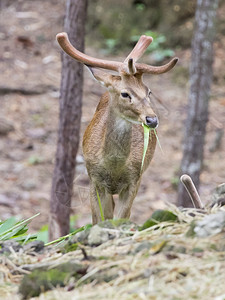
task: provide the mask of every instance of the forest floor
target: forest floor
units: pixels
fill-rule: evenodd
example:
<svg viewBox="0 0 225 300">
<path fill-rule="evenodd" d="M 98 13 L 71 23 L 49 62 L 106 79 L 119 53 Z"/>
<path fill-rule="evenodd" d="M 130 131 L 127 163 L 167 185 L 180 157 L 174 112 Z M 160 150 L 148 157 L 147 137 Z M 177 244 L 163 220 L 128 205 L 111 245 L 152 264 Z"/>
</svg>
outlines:
<svg viewBox="0 0 225 300">
<path fill-rule="evenodd" d="M 55 35 L 62 30 L 64 13 L 65 9 L 63 2 L 50 1 L 14 1 L 2 3 L 1 18 L 0 51 L 1 55 L 0 112 L 0 127 L 4 132 L 6 127 L 14 126 L 14 130 L 0 137 L 0 205 L 1 209 L 0 218 L 4 220 L 10 216 L 15 215 L 26 218 L 40 211 L 39 220 L 34 220 L 31 225 L 32 230 L 37 230 L 48 221 L 51 183 L 57 139 L 58 117 L 58 103 L 60 82 L 61 60 L 60 50 L 55 40 Z M 176 188 L 178 180 L 178 172 L 182 155 L 182 151 L 184 124 L 187 112 L 188 86 L 188 70 L 190 62 L 190 50 L 175 52 L 180 59 L 178 65 L 170 73 L 159 76 L 146 76 L 145 82 L 151 89 L 163 102 L 165 106 L 155 103 L 160 119 L 158 133 L 163 152 L 157 147 L 155 155 L 151 165 L 144 175 L 137 197 L 133 206 L 131 219 L 135 222 L 140 223 L 147 219 L 153 210 L 164 207 L 166 202 L 176 203 Z M 225 38 L 216 41 L 216 53 L 214 63 L 215 74 L 210 103 L 210 112 L 206 138 L 205 151 L 204 169 L 201 175 L 201 183 L 200 193 L 204 202 L 209 201 L 212 190 L 219 184 L 223 182 L 225 177 L 224 158 L 224 137 L 219 149 L 214 152 L 209 152 L 215 141 L 218 129 L 224 127 L 225 98 L 223 69 L 225 57 L 224 51 L 225 45 Z M 88 187 L 89 183 L 82 156 L 81 146 L 77 159 L 78 161 L 74 183 L 74 193 L 72 203 L 72 214 L 77 214 L 77 226 L 81 226 L 90 222 L 90 210 L 88 196 Z M 105 91 L 91 76 L 85 69 L 83 108 L 81 128 L 81 142 L 84 131 L 93 115 L 100 96 Z M 87 47 L 86 52 L 100 58 L 101 52 Z M 142 59 L 147 63 L 150 57 L 146 56 Z M 112 59 L 122 60 L 121 56 Z M 6 120 L 9 124 L 5 125 Z"/>
<path fill-rule="evenodd" d="M 55 40 L 55 35 L 63 29 L 64 1 L 33 1 L 4 1 L 0 2 L 1 10 L 0 56 L 1 70 L 0 95 L 0 169 L 0 219 L 4 220 L 10 217 L 27 218 L 37 213 L 42 213 L 30 223 L 31 232 L 38 231 L 43 225 L 48 223 L 50 192 L 57 138 L 58 116 L 58 104 L 61 70 L 61 52 Z M 224 292 L 223 288 L 225 268 L 224 261 L 224 233 L 205 239 L 185 237 L 193 221 L 204 218 L 204 214 L 181 213 L 173 207 L 179 217 L 179 222 L 173 224 L 169 223 L 143 232 L 128 230 L 122 237 L 117 229 L 118 239 L 110 239 L 96 247 L 88 245 L 82 251 L 82 244 L 77 250 L 66 253 L 54 248 L 38 254 L 32 253 L 19 254 L 12 250 L 9 256 L 1 258 L 0 271 L 1 277 L 7 284 L 0 287 L 0 299 L 17 299 L 18 286 L 24 274 L 29 272 L 30 265 L 41 263 L 53 265 L 73 261 L 88 267 L 80 269 L 81 275 L 79 289 L 70 292 L 74 287 L 73 283 L 64 288 L 41 295 L 39 299 L 209 299 L 224 300 Z M 146 76 L 145 82 L 164 104 L 154 103 L 160 116 L 160 124 L 158 133 L 163 152 L 157 147 L 153 161 L 143 177 L 141 185 L 133 206 L 131 220 L 138 224 L 143 224 L 154 210 L 168 207 L 168 203 L 176 203 L 178 172 L 182 155 L 183 134 L 188 102 L 188 70 L 190 62 L 190 50 L 175 50 L 176 54 L 179 58 L 179 64 L 170 73 L 160 76 Z M 225 127 L 225 93 L 224 88 L 225 38 L 221 37 L 215 42 L 214 80 L 210 102 L 210 112 L 206 138 L 204 167 L 201 177 L 200 195 L 204 203 L 210 201 L 212 190 L 218 185 L 224 182 L 225 174 L 224 161 L 225 137 L 216 151 L 210 151 L 214 146 L 218 130 Z M 74 181 L 74 193 L 72 201 L 72 214 L 76 215 L 76 226 L 81 226 L 91 222 L 88 194 L 89 183 L 80 147 L 77 159 L 76 177 Z M 99 97 L 104 91 L 85 69 L 83 108 L 81 124 L 81 140 L 84 131 L 93 116 Z M 86 52 L 97 57 L 102 57 L 102 52 L 87 46 Z M 100 272 L 110 283 L 103 282 L 94 275 Z M 122 60 L 127 54 L 111 58 L 109 59 Z M 151 59 L 146 55 L 143 59 L 146 63 Z M 85 261 L 85 250 L 88 256 Z"/>
<path fill-rule="evenodd" d="M 170 206 L 167 211 L 155 212 L 151 219 L 141 228 L 131 222 L 122 220 L 103 222 L 75 235 L 68 240 L 52 245 L 44 247 L 40 242 L 31 242 L 22 247 L 9 241 L 5 242 L 2 246 L 4 254 L 0 256 L 0 299 L 4 300 L 35 299 L 43 300 L 84 299 L 115 299 L 129 300 L 133 299 L 148 300 L 176 300 L 180 299 L 225 300 L 225 288 L 224 284 L 225 274 L 225 212 L 224 207 L 220 208 L 216 207 L 202 211 L 194 209 L 179 210 L 174 206 Z"/>
</svg>

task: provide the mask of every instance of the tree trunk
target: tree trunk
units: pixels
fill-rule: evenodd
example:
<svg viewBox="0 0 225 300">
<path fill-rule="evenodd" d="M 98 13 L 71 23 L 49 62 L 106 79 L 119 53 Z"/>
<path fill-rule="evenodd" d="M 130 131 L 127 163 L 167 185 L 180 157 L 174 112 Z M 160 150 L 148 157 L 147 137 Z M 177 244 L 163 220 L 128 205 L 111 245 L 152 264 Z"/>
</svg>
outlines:
<svg viewBox="0 0 225 300">
<path fill-rule="evenodd" d="M 188 115 L 186 123 L 185 137 L 184 142 L 183 157 L 181 165 L 181 174 L 187 173 L 191 177 L 197 188 L 199 187 L 200 179 L 199 179 L 202 166 L 205 135 L 208 118 L 208 105 L 210 94 L 210 88 L 212 80 L 213 47 L 213 43 L 215 34 L 215 20 L 218 4 L 218 0 L 197 0 L 197 6 L 195 18 L 195 29 L 194 36 L 192 40 L 192 57 L 190 69 L 190 83 L 189 104 Z M 189 207 L 193 205 L 183 185 L 180 183 L 178 191 L 178 206 Z"/>
<path fill-rule="evenodd" d="M 62 53 L 62 69 L 59 122 L 58 137 L 55 165 L 52 181 L 52 186 L 50 204 L 50 216 L 49 239 L 52 240 L 69 233 L 69 223 L 71 200 L 73 189 L 73 182 L 75 173 L 76 157 L 79 145 L 79 136 L 81 115 L 83 76 L 83 66 L 64 53 Z M 68 0 L 67 2 L 64 29 L 68 34 L 71 43 L 75 45 L 77 49 L 83 52 L 84 50 L 85 25 L 87 5 L 87 0 Z"/>
</svg>

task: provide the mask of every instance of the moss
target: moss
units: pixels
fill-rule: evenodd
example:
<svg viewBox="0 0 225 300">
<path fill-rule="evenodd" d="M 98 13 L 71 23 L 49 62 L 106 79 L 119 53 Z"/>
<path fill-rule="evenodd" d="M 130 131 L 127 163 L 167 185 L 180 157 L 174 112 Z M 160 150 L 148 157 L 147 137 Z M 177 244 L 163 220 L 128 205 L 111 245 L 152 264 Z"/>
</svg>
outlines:
<svg viewBox="0 0 225 300">
<path fill-rule="evenodd" d="M 64 253 L 72 252 L 73 251 L 77 250 L 78 246 L 78 243 L 67 243 L 66 245 L 61 248 L 61 252 Z"/>
<path fill-rule="evenodd" d="M 61 286 L 65 286 L 65 282 L 67 277 L 68 279 L 68 275 L 66 272 L 62 272 L 56 269 L 54 269 L 46 271 L 41 271 L 37 269 L 38 270 L 34 270 L 31 274 L 24 276 L 20 286 L 19 291 L 22 295 L 23 300 L 24 299 L 28 299 L 28 298 L 37 296 L 42 292 L 46 291 L 52 288 L 52 287 Z"/>
<path fill-rule="evenodd" d="M 78 264 L 69 262 L 57 266 L 56 268 L 49 269 L 39 268 L 35 270 L 30 274 L 24 276 L 20 285 L 19 289 L 19 293 L 22 294 L 22 299 L 26 299 L 37 296 L 41 293 L 51 289 L 54 287 L 58 286 L 62 287 L 66 285 L 71 277 L 76 277 L 74 278 L 79 279 L 82 275 L 86 274 L 87 267 L 83 266 L 82 264 Z"/>
</svg>

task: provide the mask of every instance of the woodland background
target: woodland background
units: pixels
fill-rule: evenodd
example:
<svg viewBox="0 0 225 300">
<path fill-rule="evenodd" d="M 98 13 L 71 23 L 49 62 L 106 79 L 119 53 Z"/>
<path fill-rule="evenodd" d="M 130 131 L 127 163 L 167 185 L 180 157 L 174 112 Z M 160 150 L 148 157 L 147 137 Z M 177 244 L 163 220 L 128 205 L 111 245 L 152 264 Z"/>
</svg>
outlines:
<svg viewBox="0 0 225 300">
<path fill-rule="evenodd" d="M 42 212 L 31 224 L 32 231 L 36 231 L 48 222 L 50 192 L 56 145 L 58 122 L 58 104 L 61 70 L 61 52 L 55 40 L 55 35 L 63 30 L 63 23 L 65 12 L 65 1 L 52 0 L 48 1 L 2 1 L 0 2 L 1 14 L 0 53 L 1 72 L 0 95 L 0 178 L 0 218 L 4 220 L 13 215 L 23 218 Z M 141 34 L 151 34 L 155 40 L 142 61 L 153 64 L 160 64 L 175 55 L 179 57 L 179 63 L 173 71 L 161 76 L 146 76 L 145 82 L 157 96 L 163 101 L 164 105 L 154 102 L 161 118 L 158 132 L 163 151 L 158 148 L 150 167 L 143 177 L 137 198 L 133 206 L 131 219 L 139 224 L 148 218 L 153 210 L 164 207 L 166 201 L 176 203 L 178 175 L 182 153 L 184 123 L 186 116 L 189 85 L 190 48 L 194 25 L 195 1 L 177 1 L 173 0 L 163 1 L 99 1 L 89 1 L 86 29 L 86 52 L 92 56 L 123 60 Z M 224 72 L 225 54 L 225 5 L 221 0 L 218 12 L 218 20 L 215 44 L 214 71 L 209 121 L 207 128 L 204 167 L 201 177 L 200 193 L 204 202 L 209 201 L 212 190 L 223 181 L 225 176 L 224 161 L 224 137 L 219 147 L 215 147 L 218 130 L 224 128 L 225 94 L 224 88 L 225 80 Z M 72 203 L 73 226 L 81 226 L 91 221 L 88 194 L 88 180 L 80 147 L 79 151 Z M 92 78 L 86 69 L 84 75 L 84 89 L 81 136 L 93 115 L 100 96 L 104 91 Z"/>
</svg>

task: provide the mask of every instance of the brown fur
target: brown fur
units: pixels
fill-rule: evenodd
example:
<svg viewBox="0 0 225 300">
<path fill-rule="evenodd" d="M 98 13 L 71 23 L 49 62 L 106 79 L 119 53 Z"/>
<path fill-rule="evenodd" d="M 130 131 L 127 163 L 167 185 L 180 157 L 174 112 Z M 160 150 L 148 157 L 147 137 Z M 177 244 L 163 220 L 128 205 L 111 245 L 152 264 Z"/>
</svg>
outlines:
<svg viewBox="0 0 225 300">
<path fill-rule="evenodd" d="M 86 164 L 91 183 L 90 192 L 90 197 L 93 223 L 101 222 L 100 212 L 97 197 L 97 189 L 101 200 L 105 219 L 109 218 L 113 218 L 114 206 L 113 194 L 119 194 L 119 203 L 118 218 L 129 218 L 132 204 L 138 190 L 143 171 L 147 168 L 153 156 L 156 144 L 156 138 L 152 130 L 150 133 L 149 145 L 145 159 L 143 170 L 141 168 L 144 144 L 144 139 L 143 128 L 140 122 L 145 122 L 146 116 L 155 116 L 153 111 L 147 94 L 148 90 L 144 85 L 140 76 L 124 76 L 115 78 L 107 73 L 102 73 L 97 69 L 97 77 L 92 69 L 94 75 L 98 80 L 103 81 L 110 91 L 104 94 L 100 100 L 93 118 L 86 130 L 83 139 L 83 151 Z M 121 90 L 129 92 L 133 99 L 133 104 L 129 103 L 129 99 L 121 99 Z M 135 124 L 131 122 L 139 122 L 139 124 Z"/>
</svg>

